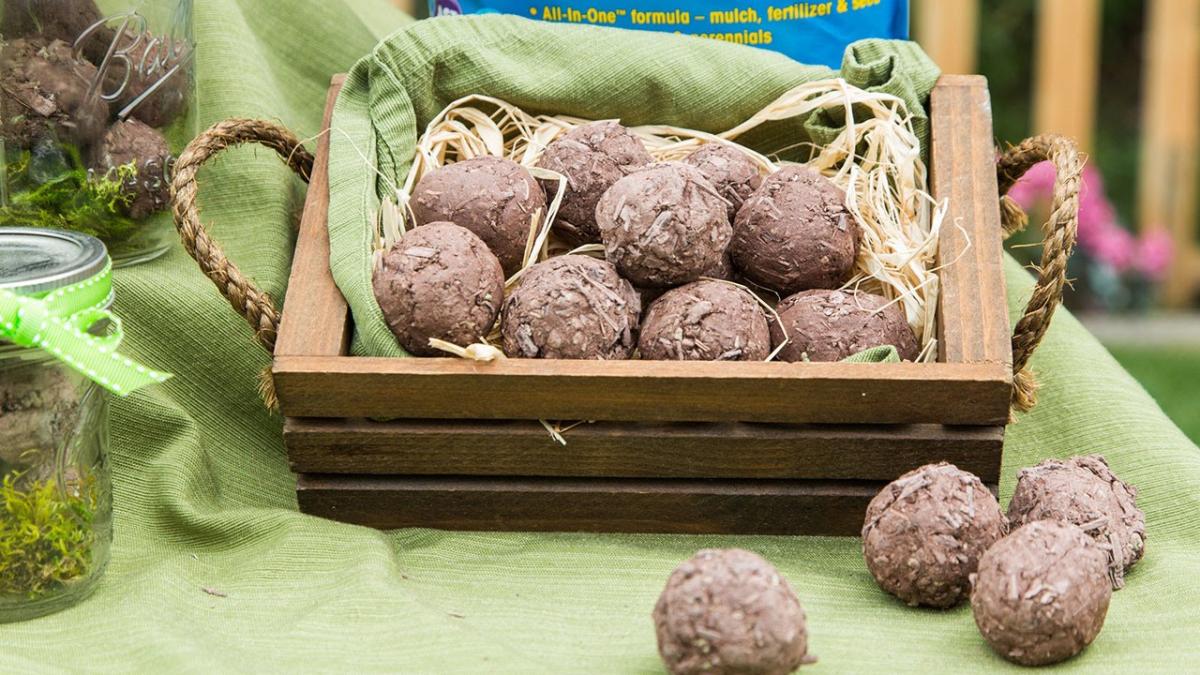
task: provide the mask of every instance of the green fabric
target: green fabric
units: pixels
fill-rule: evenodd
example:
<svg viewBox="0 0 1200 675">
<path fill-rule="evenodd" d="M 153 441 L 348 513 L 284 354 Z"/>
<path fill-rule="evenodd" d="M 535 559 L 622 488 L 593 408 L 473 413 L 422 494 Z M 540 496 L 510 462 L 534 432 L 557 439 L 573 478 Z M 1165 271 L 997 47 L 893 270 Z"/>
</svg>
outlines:
<svg viewBox="0 0 1200 675">
<path fill-rule="evenodd" d="M 808 611 L 812 651 L 822 659 L 811 672 L 972 672 L 1008 669 L 979 638 L 967 608 L 942 613 L 908 609 L 875 589 L 853 538 L 480 534 L 409 530 L 385 534 L 297 514 L 293 483 L 280 438 L 281 421 L 261 410 L 255 378 L 268 361 L 247 328 L 177 246 L 162 260 L 117 274 L 117 312 L 125 317 L 130 355 L 177 375 L 170 382 L 115 402 L 112 417 L 116 512 L 113 562 L 93 598 L 61 614 L 0 628 L 0 672 L 375 672 L 474 673 L 657 672 L 659 668 L 649 614 L 669 570 L 701 546 L 746 546 L 773 560 L 797 589 Z M 1200 452 L 1171 425 L 1145 393 L 1066 312 L 1060 312 L 1033 362 L 1043 384 L 1040 407 L 1010 428 L 1001 493 L 1006 501 L 1018 468 L 1051 456 L 1103 451 L 1119 474 L 1140 486 L 1149 531 L 1148 552 L 1113 598 L 1107 624 L 1095 644 L 1063 670 L 1121 673 L 1188 670 L 1200 660 Z M 237 115 L 278 118 L 305 137 L 318 132 L 327 78 L 351 65 L 398 17 L 336 0 L 293 0 L 285 13 L 259 0 L 207 0 L 196 5 L 202 123 Z M 232 259 L 276 297 L 282 297 L 301 186 L 268 150 L 232 152 L 202 173 L 201 208 Z M 1009 264 L 1010 306 L 1016 309 L 1031 287 L 1026 273 Z"/>
<path fill-rule="evenodd" d="M 718 133 L 737 125 L 788 90 L 802 83 L 837 76 L 829 68 L 801 65 L 773 52 L 682 36 L 545 23 L 497 15 L 424 20 L 392 36 L 354 66 L 336 105 L 331 142 L 329 223 L 333 274 L 355 317 L 354 353 L 382 356 L 404 356 L 383 318 L 371 288 L 373 229 L 380 202 L 404 182 L 420 131 L 449 103 L 468 94 L 492 95 L 533 113 L 561 113 L 591 119 L 618 118 L 629 125 L 662 123 Z M 856 87 L 900 96 L 914 113 L 914 127 L 924 140 L 929 134 L 923 104 L 939 72 L 916 44 L 897 41 L 865 40 L 848 48 L 841 75 Z M 829 144 L 840 131 L 845 121 L 840 110 L 765 125 L 740 140 L 768 154 L 805 143 Z"/>
<path fill-rule="evenodd" d="M 896 363 L 902 361 L 896 348 L 891 345 L 884 345 L 866 349 L 843 359 L 843 362 L 858 363 Z"/>
</svg>

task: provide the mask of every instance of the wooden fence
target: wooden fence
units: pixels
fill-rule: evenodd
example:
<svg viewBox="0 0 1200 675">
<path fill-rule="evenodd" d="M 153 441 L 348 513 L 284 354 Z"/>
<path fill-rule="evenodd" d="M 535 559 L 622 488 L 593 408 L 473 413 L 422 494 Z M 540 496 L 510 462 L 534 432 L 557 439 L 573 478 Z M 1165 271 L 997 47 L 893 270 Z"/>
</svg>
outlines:
<svg viewBox="0 0 1200 675">
<path fill-rule="evenodd" d="M 1148 0 L 1144 3 L 1147 14 L 1140 128 L 1129 132 L 1140 134 L 1140 159 L 1137 204 L 1137 226 L 1143 230 L 1163 226 L 1170 232 L 1176 253 L 1161 292 L 1166 305 L 1180 308 L 1195 300 L 1200 289 L 1200 248 L 1196 244 L 1198 171 L 1200 167 L 1200 0 Z M 1092 147 L 1098 97 L 1101 0 L 1038 0 L 1036 12 L 1032 124 L 1035 132 L 1053 131 L 1074 137 L 1086 151 Z M 914 0 L 913 35 L 946 73 L 975 73 L 979 25 L 979 0 Z"/>
</svg>

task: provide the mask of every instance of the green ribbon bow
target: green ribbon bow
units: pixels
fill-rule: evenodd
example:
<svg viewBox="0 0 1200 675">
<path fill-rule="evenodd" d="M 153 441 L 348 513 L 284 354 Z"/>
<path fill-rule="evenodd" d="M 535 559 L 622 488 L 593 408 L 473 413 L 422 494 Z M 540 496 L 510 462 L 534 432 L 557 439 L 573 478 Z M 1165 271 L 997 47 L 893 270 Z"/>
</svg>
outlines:
<svg viewBox="0 0 1200 675">
<path fill-rule="evenodd" d="M 44 351 L 113 393 L 122 396 L 147 385 L 164 381 L 172 375 L 149 369 L 116 352 L 123 337 L 120 320 L 106 309 L 112 298 L 111 264 L 98 274 L 75 284 L 32 296 L 23 296 L 6 289 L 0 289 L 0 339 L 24 347 Z M 88 330 L 101 321 L 108 321 L 108 329 L 104 335 L 91 335 Z"/>
</svg>

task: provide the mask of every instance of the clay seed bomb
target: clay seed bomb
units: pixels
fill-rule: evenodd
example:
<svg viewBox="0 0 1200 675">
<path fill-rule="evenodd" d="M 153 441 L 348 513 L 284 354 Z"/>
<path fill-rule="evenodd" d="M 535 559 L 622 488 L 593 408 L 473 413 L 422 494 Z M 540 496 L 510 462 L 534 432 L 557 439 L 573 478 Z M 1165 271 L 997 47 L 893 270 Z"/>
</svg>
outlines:
<svg viewBox="0 0 1200 675">
<path fill-rule="evenodd" d="M 652 303 L 641 327 L 638 344 L 641 358 L 655 360 L 764 360 L 770 354 L 770 330 L 766 314 L 749 291 L 731 284 L 714 280 L 701 280 L 668 291 Z"/>
<path fill-rule="evenodd" d="M 504 276 L 499 262 L 480 238 L 468 230 L 452 223 L 434 222 L 411 230 L 404 234 L 385 255 L 373 279 L 374 292 L 387 324 L 403 348 L 412 354 L 426 356 L 443 354 L 429 345 L 430 338 L 438 338 L 462 346 L 478 342 L 488 333 L 495 321 L 503 299 Z"/>
<path fill-rule="evenodd" d="M 729 145 L 721 143 L 708 143 L 685 157 L 682 161 L 698 169 L 728 202 L 727 214 L 732 223 L 736 214 L 743 204 L 760 186 L 763 179 L 757 164 L 743 152 Z"/>
<path fill-rule="evenodd" d="M 677 162 L 665 162 L 632 174 L 619 180 L 604 194 L 596 208 L 596 218 L 608 258 L 623 275 L 639 287 L 668 287 L 693 281 L 720 263 L 730 240 L 731 229 L 726 212 L 726 202 L 696 168 Z"/>
<path fill-rule="evenodd" d="M 1124 482 L 1113 473 L 1102 455 L 1072 457 L 1066 460 L 1049 459 L 1034 467 L 1021 470 L 1008 512 L 1008 517 L 1015 526 L 1039 520 L 1049 519 L 1067 522 L 1078 526 L 1091 536 L 1108 557 L 1110 579 L 1115 590 L 1124 587 L 1124 575 L 1143 555 L 1146 537 L 1144 513 L 1136 506 L 1137 490 Z"/>
<path fill-rule="evenodd" d="M 174 159 L 171 154 L 166 140 L 160 132 L 137 120 L 131 119 L 114 123 L 95 149 L 92 170 L 99 176 L 114 180 L 119 178 L 122 167 L 132 165 L 133 173 L 121 181 L 123 195 L 130 201 L 123 209 L 131 218 L 140 219 L 165 209 L 170 197 L 170 172 Z"/>
<path fill-rule="evenodd" d="M 501 325 L 504 352 L 510 357 L 566 359 L 628 359 L 633 351 L 641 308 L 640 297 L 630 283 L 619 276 L 616 269 L 608 262 L 581 255 L 563 255 L 538 263 L 527 270 L 504 304 Z"/>
<path fill-rule="evenodd" d="M 851 290 L 810 290 L 784 298 L 776 307 L 783 329 L 779 323 L 771 323 L 773 347 L 778 347 L 787 336 L 788 342 L 777 356 L 779 360 L 792 362 L 803 361 L 838 361 L 869 348 L 887 345 L 894 346 L 902 360 L 915 360 L 920 352 L 916 338 L 899 305 L 877 295 Z"/>
<path fill-rule="evenodd" d="M 1010 661 L 1031 666 L 1053 664 L 1076 655 L 1095 639 L 1103 625 L 1113 590 L 1107 578 L 1107 557 L 1084 532 L 1074 525 L 1052 521 L 1036 521 L 1021 527 L 989 549 L 981 558 L 971 598 L 975 622 L 984 638 L 995 651 Z"/>
<path fill-rule="evenodd" d="M 789 165 L 765 178 L 760 186 L 742 205 L 733 224 L 734 232 L 730 248 L 734 264 L 742 274 L 755 283 L 784 294 L 815 288 L 836 288 L 850 278 L 858 251 L 860 235 L 858 224 L 846 207 L 844 191 L 812 169 L 797 165 Z"/>
<path fill-rule="evenodd" d="M 1007 522 L 996 499 L 975 475 L 943 462 L 924 466 L 905 474 L 885 487 L 869 504 L 862 533 L 863 553 L 867 567 L 881 588 L 911 606 L 952 607 L 967 599 L 970 589 L 970 575 L 975 572 L 981 556 L 1008 531 Z"/>
<path fill-rule="evenodd" d="M 758 555 L 742 549 L 703 549 L 677 567 L 670 576 L 653 610 L 659 653 L 669 672 L 677 675 L 708 674 L 743 674 L 784 675 L 816 660 L 807 655 L 806 617 L 796 593 L 775 567 Z"/>
<path fill-rule="evenodd" d="M 553 229 L 574 245 L 600 242 L 600 233 L 595 216 L 596 206 L 604 192 L 625 175 L 651 163 L 652 159 L 642 142 L 626 128 L 614 121 L 599 121 L 574 128 L 549 144 L 537 162 L 536 166 L 560 173 L 567 178 L 567 189 L 556 216 Z M 546 181 L 547 192 L 551 199 L 556 193 L 558 182 Z"/>
<path fill-rule="evenodd" d="M 513 274 L 522 264 L 527 242 L 546 214 L 546 197 L 539 184 L 526 169 L 512 161 L 499 157 L 483 156 L 443 166 L 423 176 L 414 189 L 410 203 L 418 225 L 434 222 L 452 222 L 469 230 L 483 240 L 500 261 L 506 274 Z M 535 212 L 540 213 L 538 224 L 531 221 Z"/>
<path fill-rule="evenodd" d="M 91 145 L 104 134 L 109 111 L 107 103 L 98 96 L 88 96 L 89 86 L 98 73 L 94 65 L 84 60 L 75 58 L 71 46 L 59 39 L 47 43 L 34 38 L 23 38 L 9 41 L 0 48 L 0 86 L 4 90 L 0 100 L 0 136 L 11 149 L 28 149 L 47 134 L 53 134 L 58 141 L 83 146 Z"/>
</svg>

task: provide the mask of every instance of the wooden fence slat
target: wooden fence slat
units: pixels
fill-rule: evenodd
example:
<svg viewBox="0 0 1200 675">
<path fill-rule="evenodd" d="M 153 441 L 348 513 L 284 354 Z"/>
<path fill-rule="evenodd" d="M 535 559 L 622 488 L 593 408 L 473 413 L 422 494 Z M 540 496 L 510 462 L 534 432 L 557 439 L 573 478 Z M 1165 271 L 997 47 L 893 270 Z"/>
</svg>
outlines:
<svg viewBox="0 0 1200 675">
<path fill-rule="evenodd" d="M 915 5 L 916 15 L 915 36 L 930 57 L 941 69 L 944 74 L 970 74 L 975 72 L 977 63 L 977 48 L 979 0 L 922 0 Z"/>
<path fill-rule="evenodd" d="M 1098 77 L 1101 0 L 1043 0 L 1038 3 L 1036 24 L 1035 79 L 1033 127 L 1035 133 L 1054 132 L 1074 138 L 1085 153 L 1091 149 L 1094 128 Z"/>
<path fill-rule="evenodd" d="M 1162 299 L 1168 306 L 1183 307 L 1189 303 L 1200 286 L 1200 252 L 1196 247 L 1197 205 L 1196 195 L 1198 163 L 1200 156 L 1200 0 L 1152 0 L 1149 4 L 1143 82 L 1142 137 L 1138 192 L 1139 226 L 1144 231 L 1165 226 L 1169 231 L 1174 244 L 1175 257 L 1162 288 Z"/>
</svg>

